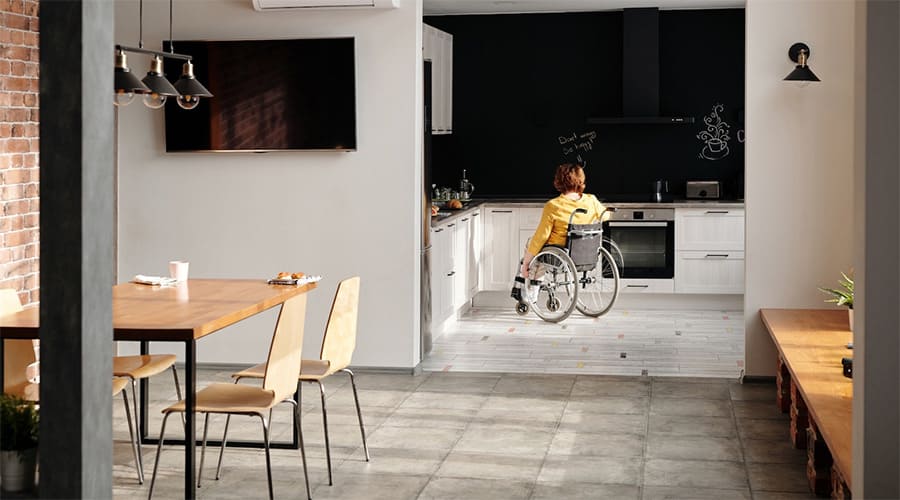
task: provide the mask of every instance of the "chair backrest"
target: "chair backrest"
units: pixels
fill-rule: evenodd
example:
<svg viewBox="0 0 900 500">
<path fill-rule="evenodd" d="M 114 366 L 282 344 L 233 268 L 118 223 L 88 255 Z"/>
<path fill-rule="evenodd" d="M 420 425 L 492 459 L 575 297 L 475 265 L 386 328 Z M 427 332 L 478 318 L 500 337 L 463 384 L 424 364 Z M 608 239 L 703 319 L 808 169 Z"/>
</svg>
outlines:
<svg viewBox="0 0 900 500">
<path fill-rule="evenodd" d="M 570 224 L 568 229 L 567 242 L 567 247 L 570 256 L 576 265 L 576 271 L 592 270 L 598 262 L 598 253 L 602 243 L 602 226 L 599 222 L 595 224 Z"/>
<path fill-rule="evenodd" d="M 346 279 L 339 283 L 332 306 L 324 335 L 320 359 L 329 361 L 329 372 L 334 372 L 345 368 L 350 365 L 356 341 L 360 278 L 358 276 Z"/>
<path fill-rule="evenodd" d="M 4 340 L 4 374 L 4 392 L 9 392 L 10 388 L 27 381 L 26 374 L 26 366 L 35 361 L 33 348 L 31 340 Z M 18 312 L 23 309 L 16 290 L 12 289 L 0 289 L 0 316 Z"/>
<path fill-rule="evenodd" d="M 303 293 L 292 298 L 283 303 L 275 329 L 270 347 L 262 388 L 274 391 L 277 400 L 281 400 L 291 396 L 297 390 L 297 375 L 300 371 L 307 295 Z"/>
</svg>

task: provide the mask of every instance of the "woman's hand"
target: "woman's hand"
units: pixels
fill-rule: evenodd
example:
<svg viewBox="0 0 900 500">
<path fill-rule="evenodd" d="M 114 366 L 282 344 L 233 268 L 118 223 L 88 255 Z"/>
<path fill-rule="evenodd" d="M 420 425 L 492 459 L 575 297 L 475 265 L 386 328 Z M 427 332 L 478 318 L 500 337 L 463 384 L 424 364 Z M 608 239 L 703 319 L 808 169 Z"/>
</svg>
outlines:
<svg viewBox="0 0 900 500">
<path fill-rule="evenodd" d="M 529 267 L 529 264 L 534 257 L 534 255 L 530 253 L 526 248 L 523 255 L 522 262 L 520 270 L 521 276 L 527 279 Z"/>
</svg>

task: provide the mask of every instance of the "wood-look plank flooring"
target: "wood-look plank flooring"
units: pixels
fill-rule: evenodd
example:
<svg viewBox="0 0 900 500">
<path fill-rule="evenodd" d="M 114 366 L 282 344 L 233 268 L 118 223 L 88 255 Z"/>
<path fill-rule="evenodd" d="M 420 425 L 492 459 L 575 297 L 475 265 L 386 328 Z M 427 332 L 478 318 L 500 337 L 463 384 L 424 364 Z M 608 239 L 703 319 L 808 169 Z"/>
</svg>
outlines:
<svg viewBox="0 0 900 500">
<path fill-rule="evenodd" d="M 617 309 L 599 318 L 588 318 L 576 312 L 559 324 L 545 323 L 532 314 L 521 317 L 510 309 L 473 309 L 436 336 L 431 352 L 422 363 L 423 370 L 430 371 L 470 372 L 559 373 L 603 375 L 629 375 L 711 377 L 739 378 L 744 366 L 744 317 L 742 311 L 639 310 Z"/>
</svg>

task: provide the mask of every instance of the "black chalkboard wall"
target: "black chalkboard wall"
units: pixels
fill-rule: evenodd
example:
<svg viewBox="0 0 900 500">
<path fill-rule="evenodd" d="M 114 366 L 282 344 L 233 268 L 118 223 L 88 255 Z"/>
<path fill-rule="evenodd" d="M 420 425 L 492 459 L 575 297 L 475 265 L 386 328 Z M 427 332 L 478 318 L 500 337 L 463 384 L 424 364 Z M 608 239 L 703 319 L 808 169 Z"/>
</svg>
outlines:
<svg viewBox="0 0 900 500">
<path fill-rule="evenodd" d="M 622 115 L 622 12 L 425 17 L 425 22 L 453 35 L 453 134 L 433 137 L 433 182 L 443 186 L 457 186 L 463 168 L 477 188 L 477 197 L 548 197 L 557 194 L 551 184 L 555 165 L 580 155 L 587 163 L 588 191 L 610 200 L 649 199 L 652 180 L 667 179 L 674 196 L 683 195 L 686 180 L 720 180 L 727 198 L 743 198 L 744 9 L 663 11 L 659 12 L 660 116 L 693 116 L 696 122 L 688 125 L 610 124 L 588 125 L 588 117 L 617 117 Z M 575 152 L 569 139 L 574 134 L 580 146 Z"/>
</svg>

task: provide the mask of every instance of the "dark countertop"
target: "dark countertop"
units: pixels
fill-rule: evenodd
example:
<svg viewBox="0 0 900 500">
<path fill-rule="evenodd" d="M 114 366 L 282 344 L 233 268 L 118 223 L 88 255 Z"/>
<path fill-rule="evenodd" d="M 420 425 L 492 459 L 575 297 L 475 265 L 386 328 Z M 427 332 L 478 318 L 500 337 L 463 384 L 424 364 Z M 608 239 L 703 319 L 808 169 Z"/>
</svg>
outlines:
<svg viewBox="0 0 900 500">
<path fill-rule="evenodd" d="M 443 226 L 472 213 L 477 209 L 483 206 L 515 208 L 542 208 L 548 199 L 544 198 L 490 198 L 486 199 L 475 199 L 465 202 L 463 209 L 453 210 L 441 208 L 438 216 L 432 216 L 431 227 L 437 227 Z M 744 200 L 703 200 L 673 199 L 672 200 L 658 203 L 647 201 L 615 201 L 605 202 L 605 205 L 624 209 L 639 208 L 707 208 L 711 207 L 724 208 L 744 208 Z"/>
</svg>

